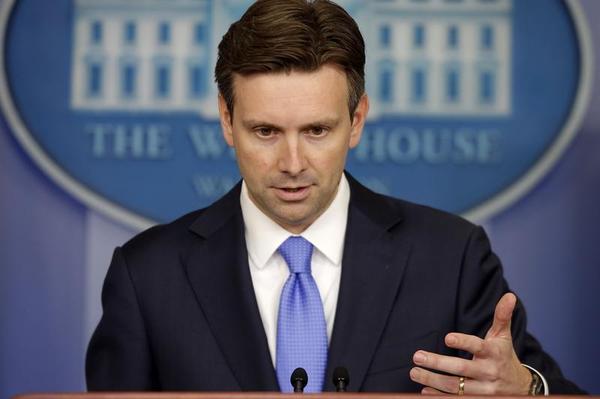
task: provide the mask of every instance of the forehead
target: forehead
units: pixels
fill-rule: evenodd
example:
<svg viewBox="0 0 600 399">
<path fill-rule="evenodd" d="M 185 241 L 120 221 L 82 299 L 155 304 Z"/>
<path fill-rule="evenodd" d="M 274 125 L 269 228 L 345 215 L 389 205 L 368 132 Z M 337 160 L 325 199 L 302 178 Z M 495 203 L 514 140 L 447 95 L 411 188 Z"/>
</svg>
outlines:
<svg viewBox="0 0 600 399">
<path fill-rule="evenodd" d="M 259 115 L 272 116 L 278 116 L 282 113 L 309 113 L 313 114 L 347 112 L 348 102 L 348 86 L 346 74 L 342 69 L 332 65 L 325 65 L 317 70 L 309 72 L 293 70 L 289 72 L 259 73 L 248 75 L 235 74 L 233 82 L 234 90 L 234 105 L 235 113 L 250 114 L 255 117 Z"/>
</svg>

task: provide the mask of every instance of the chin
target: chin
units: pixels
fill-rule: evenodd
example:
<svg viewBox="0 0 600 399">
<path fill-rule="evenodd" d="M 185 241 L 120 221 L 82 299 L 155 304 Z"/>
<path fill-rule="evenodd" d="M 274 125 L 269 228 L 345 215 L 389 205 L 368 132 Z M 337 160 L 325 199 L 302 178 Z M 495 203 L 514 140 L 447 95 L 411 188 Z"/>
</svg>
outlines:
<svg viewBox="0 0 600 399">
<path fill-rule="evenodd" d="M 310 224 L 308 216 L 304 215 L 292 215 L 286 214 L 288 215 L 278 215 L 279 224 L 288 230 L 296 230 L 300 229 L 303 231 Z"/>
</svg>

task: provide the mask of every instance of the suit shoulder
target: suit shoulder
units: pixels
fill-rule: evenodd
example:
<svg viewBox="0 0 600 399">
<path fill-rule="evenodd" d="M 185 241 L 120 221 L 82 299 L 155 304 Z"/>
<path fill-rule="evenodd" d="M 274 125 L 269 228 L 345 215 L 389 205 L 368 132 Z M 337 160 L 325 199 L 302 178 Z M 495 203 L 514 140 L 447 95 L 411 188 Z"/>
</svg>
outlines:
<svg viewBox="0 0 600 399">
<path fill-rule="evenodd" d="M 449 212 L 428 206 L 398 199 L 399 205 L 402 209 L 406 223 L 411 224 L 419 225 L 428 230 L 435 230 L 457 232 L 470 232 L 478 226 L 460 216 Z"/>
<path fill-rule="evenodd" d="M 182 216 L 169 223 L 156 225 L 145 230 L 136 235 L 128 241 L 122 247 L 122 252 L 128 256 L 134 256 L 138 254 L 145 254 L 151 257 L 158 253 L 162 256 L 170 251 L 181 249 L 191 238 L 191 233 L 188 228 L 205 213 L 205 208 L 188 213 Z"/>
<path fill-rule="evenodd" d="M 408 232 L 414 236 L 423 238 L 422 242 L 445 242 L 463 245 L 473 234 L 477 230 L 481 230 L 478 226 L 458 215 L 428 206 L 381 194 L 372 193 L 369 210 L 372 216 L 379 220 L 385 220 L 388 225 L 393 224 L 393 228 L 404 233 Z"/>
<path fill-rule="evenodd" d="M 405 218 L 402 224 L 403 232 L 409 234 L 414 238 L 413 243 L 416 249 L 428 252 L 433 251 L 440 254 L 464 254 L 476 247 L 481 254 L 488 254 L 492 249 L 489 239 L 483 228 L 457 215 L 441 210 L 427 206 L 399 200 L 404 211 Z"/>
<path fill-rule="evenodd" d="M 436 232 L 440 234 L 457 233 L 463 232 L 468 234 L 478 227 L 460 216 L 438 209 L 382 194 L 373 192 L 350 177 L 351 187 L 351 202 L 371 219 L 390 228 L 402 227 L 410 228 L 414 231 L 425 231 L 431 234 Z"/>
<path fill-rule="evenodd" d="M 240 211 L 239 198 L 242 183 L 238 183 L 225 195 L 209 206 L 186 214 L 167 224 L 161 224 L 150 228 L 138 234 L 123 245 L 121 251 L 127 260 L 140 261 L 145 264 L 172 261 L 183 254 L 193 245 L 215 233 L 228 221 Z"/>
</svg>

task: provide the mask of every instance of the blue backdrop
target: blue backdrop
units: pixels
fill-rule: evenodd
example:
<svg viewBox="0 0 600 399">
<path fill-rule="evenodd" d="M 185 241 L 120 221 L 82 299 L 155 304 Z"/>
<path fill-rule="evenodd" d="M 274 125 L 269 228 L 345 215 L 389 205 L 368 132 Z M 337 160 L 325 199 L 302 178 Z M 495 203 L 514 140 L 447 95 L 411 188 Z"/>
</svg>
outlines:
<svg viewBox="0 0 600 399">
<path fill-rule="evenodd" d="M 6 122 L 2 121 L 0 127 L 0 399 L 21 392 L 42 391 L 79 391 L 84 389 L 84 359 L 87 342 L 100 313 L 99 304 L 100 288 L 113 248 L 132 236 L 136 231 L 87 207 L 67 193 L 43 173 L 10 133 Z M 600 394 L 596 360 L 600 358 L 600 326 L 598 285 L 600 281 L 600 209 L 600 73 L 595 67 L 590 105 L 577 134 L 562 157 L 545 177 L 526 195 L 501 213 L 482 221 L 492 239 L 492 245 L 503 261 L 508 282 L 524 302 L 528 312 L 530 330 L 559 362 L 567 376 L 592 393 Z M 600 27 L 590 19 L 594 65 L 600 65 Z M 580 4 L 588 17 L 600 14 L 600 1 L 581 0 Z"/>
</svg>

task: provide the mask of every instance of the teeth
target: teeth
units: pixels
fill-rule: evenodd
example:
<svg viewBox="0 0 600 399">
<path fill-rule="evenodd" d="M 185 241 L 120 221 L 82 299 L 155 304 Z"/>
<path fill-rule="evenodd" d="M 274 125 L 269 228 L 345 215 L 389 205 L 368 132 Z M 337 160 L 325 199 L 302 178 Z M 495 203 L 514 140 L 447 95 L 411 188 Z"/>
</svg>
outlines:
<svg viewBox="0 0 600 399">
<path fill-rule="evenodd" d="M 296 192 L 300 190 L 299 188 L 286 188 L 285 190 L 289 192 Z"/>
</svg>

